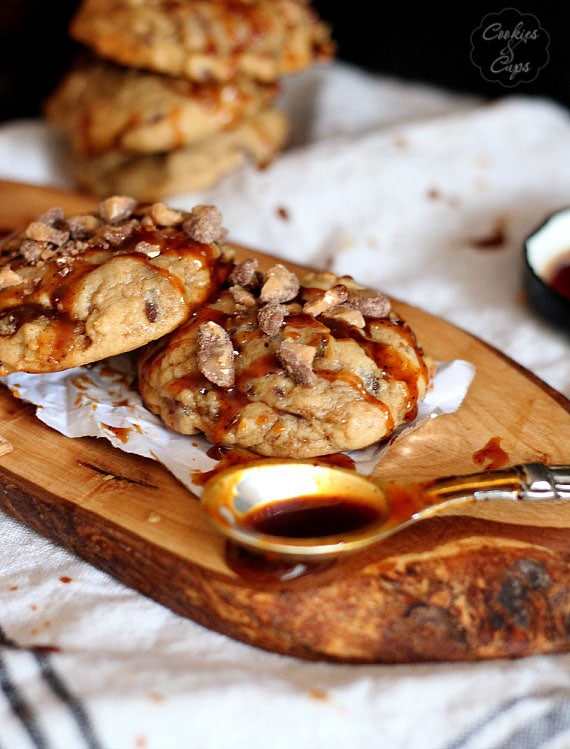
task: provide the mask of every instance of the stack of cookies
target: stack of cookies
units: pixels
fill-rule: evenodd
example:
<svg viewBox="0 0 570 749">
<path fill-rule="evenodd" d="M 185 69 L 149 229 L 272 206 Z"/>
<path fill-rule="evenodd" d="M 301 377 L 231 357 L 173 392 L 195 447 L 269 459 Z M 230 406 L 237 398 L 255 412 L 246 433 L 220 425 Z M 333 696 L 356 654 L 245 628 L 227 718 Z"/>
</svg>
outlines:
<svg viewBox="0 0 570 749">
<path fill-rule="evenodd" d="M 307 0 L 83 0 L 70 26 L 70 36 L 86 47 L 85 56 L 74 65 L 45 104 L 46 118 L 67 137 L 71 168 L 80 186 L 101 197 L 124 193 L 146 201 L 158 200 L 177 193 L 203 189 L 247 162 L 263 166 L 273 159 L 286 142 L 288 127 L 286 116 L 275 107 L 280 77 L 332 57 L 334 47 L 328 27 L 321 21 Z"/>
</svg>

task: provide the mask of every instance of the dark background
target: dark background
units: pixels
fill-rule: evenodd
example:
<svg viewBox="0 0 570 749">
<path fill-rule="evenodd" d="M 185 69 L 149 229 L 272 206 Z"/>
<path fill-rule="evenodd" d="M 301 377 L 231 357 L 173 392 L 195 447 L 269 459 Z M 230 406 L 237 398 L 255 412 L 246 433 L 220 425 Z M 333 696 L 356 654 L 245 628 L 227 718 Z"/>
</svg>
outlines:
<svg viewBox="0 0 570 749">
<path fill-rule="evenodd" d="M 510 94 L 548 96 L 570 108 L 570 2 L 563 0 L 512 2 L 503 0 L 493 3 L 473 2 L 448 4 L 422 2 L 416 5 L 402 2 L 384 3 L 355 1 L 338 4 L 320 0 L 314 0 L 314 4 L 323 18 L 332 23 L 334 37 L 338 45 L 338 57 L 373 71 L 408 79 L 434 83 L 454 90 L 481 95 L 491 99 Z M 470 36 L 488 13 L 497 13 L 514 5 L 519 12 L 533 14 L 550 37 L 549 63 L 539 71 L 535 81 L 507 89 L 497 82 L 487 82 L 470 59 L 471 48 Z M 372 19 L 372 8 L 378 7 L 378 19 Z"/>
<path fill-rule="evenodd" d="M 378 3 L 373 0 L 336 1 L 314 0 L 314 5 L 322 17 L 331 24 L 338 47 L 337 57 L 372 71 L 411 80 L 437 84 L 458 91 L 482 95 L 491 99 L 511 94 L 549 96 L 570 108 L 570 3 L 565 0 L 516 3 L 517 10 L 534 14 L 550 37 L 549 62 L 538 74 L 536 80 L 507 89 L 497 82 L 487 82 L 470 59 L 470 35 L 480 24 L 485 14 L 513 6 L 508 0 L 493 5 L 475 2 L 442 7 L 434 3 L 422 3 L 415 6 L 405 3 Z M 0 0 L 0 120 L 37 115 L 41 110 L 41 102 L 61 77 L 78 50 L 67 36 L 67 25 L 79 0 Z"/>
</svg>

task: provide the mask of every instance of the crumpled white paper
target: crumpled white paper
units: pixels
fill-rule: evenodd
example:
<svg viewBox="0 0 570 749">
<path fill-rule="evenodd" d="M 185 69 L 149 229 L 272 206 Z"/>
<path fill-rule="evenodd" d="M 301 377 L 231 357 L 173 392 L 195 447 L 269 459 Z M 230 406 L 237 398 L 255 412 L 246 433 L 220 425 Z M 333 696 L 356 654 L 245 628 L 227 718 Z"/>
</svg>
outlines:
<svg viewBox="0 0 570 749">
<path fill-rule="evenodd" d="M 88 367 L 80 367 L 59 372 L 43 374 L 15 373 L 0 378 L 16 397 L 36 405 L 36 415 L 44 423 L 70 438 L 90 436 L 106 438 L 119 449 L 158 461 L 162 464 L 193 493 L 199 496 L 202 490 L 200 485 L 194 482 L 193 478 L 213 469 L 217 462 L 207 454 L 212 445 L 201 435 L 181 435 L 171 430 L 145 407 L 139 394 L 133 386 L 135 371 L 132 360 L 127 354 L 100 362 Z M 416 428 L 423 422 L 444 413 L 451 413 L 457 410 L 463 400 L 475 373 L 475 367 L 462 359 L 437 364 L 432 387 L 420 405 L 414 421 L 399 428 L 389 441 L 377 443 L 365 449 L 348 453 L 354 462 L 356 470 L 364 474 L 369 474 L 395 439 L 402 439 L 409 429 Z"/>
</svg>

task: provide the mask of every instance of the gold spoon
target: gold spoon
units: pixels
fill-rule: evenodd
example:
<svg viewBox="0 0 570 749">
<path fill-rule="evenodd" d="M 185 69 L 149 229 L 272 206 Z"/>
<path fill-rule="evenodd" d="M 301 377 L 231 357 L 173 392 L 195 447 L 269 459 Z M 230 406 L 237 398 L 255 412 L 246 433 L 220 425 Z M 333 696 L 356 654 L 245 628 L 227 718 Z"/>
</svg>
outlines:
<svg viewBox="0 0 570 749">
<path fill-rule="evenodd" d="M 415 484 L 377 483 L 354 471 L 317 463 L 265 459 L 227 468 L 219 472 L 206 483 L 201 498 L 201 504 L 219 531 L 235 543 L 266 555 L 312 560 L 335 557 L 354 552 L 386 538 L 411 524 L 446 511 L 475 503 L 502 500 L 530 503 L 570 500 L 570 465 L 548 466 L 538 463 L 528 463 L 504 469 L 460 476 L 453 476 Z M 517 512 L 513 509 L 508 521 L 517 524 Z"/>
</svg>

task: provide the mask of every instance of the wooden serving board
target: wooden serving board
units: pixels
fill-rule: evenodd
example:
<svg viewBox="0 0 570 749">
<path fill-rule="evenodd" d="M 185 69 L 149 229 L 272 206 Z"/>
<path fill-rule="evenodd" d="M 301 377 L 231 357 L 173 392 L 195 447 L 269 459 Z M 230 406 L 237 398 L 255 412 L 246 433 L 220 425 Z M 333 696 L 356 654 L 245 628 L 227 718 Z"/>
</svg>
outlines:
<svg viewBox="0 0 570 749">
<path fill-rule="evenodd" d="M 13 451 L 0 458 L 0 507 L 30 527 L 133 588 L 202 625 L 257 647 L 302 658 L 372 663 L 478 659 L 570 651 L 570 509 L 545 507 L 512 525 L 512 509 L 487 505 L 467 517 L 447 516 L 423 522 L 362 553 L 288 582 L 256 582 L 232 572 L 226 561 L 224 541 L 215 533 L 194 497 L 157 463 L 125 453 L 96 438 L 68 439 L 36 420 L 33 407 L 17 400 L 3 387 L 0 391 L 0 433 L 13 444 Z M 465 359 L 475 363 L 477 373 L 464 403 L 455 414 L 438 417 L 393 445 L 374 473 L 378 479 L 419 480 L 489 468 L 493 462 L 508 465 L 527 461 L 570 463 L 570 402 L 484 342 L 423 311 L 397 301 L 395 308 L 412 325 L 425 349 L 437 360 Z M 93 208 L 92 198 L 43 188 L 0 182 L 0 232 L 15 229 L 56 204 L 71 213 Z M 276 258 L 258 255 L 265 267 Z M 237 248 L 240 256 L 259 254 Z"/>
</svg>

